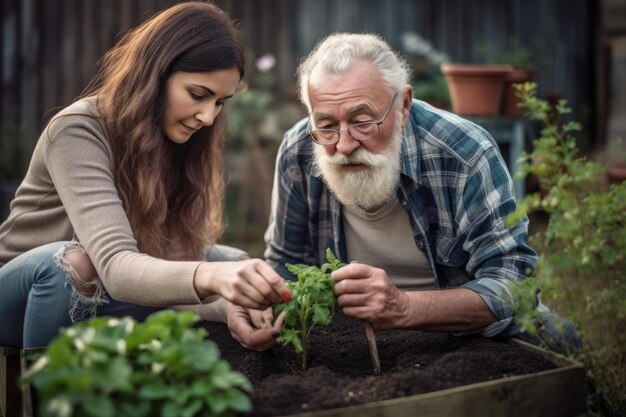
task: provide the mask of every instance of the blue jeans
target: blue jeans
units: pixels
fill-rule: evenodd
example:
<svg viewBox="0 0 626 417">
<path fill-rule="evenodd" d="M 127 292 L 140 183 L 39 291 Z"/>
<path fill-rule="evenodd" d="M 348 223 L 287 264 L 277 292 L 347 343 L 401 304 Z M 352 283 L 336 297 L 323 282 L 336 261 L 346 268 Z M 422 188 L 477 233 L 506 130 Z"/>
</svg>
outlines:
<svg viewBox="0 0 626 417">
<path fill-rule="evenodd" d="M 19 347 L 45 347 L 58 333 L 61 328 L 72 324 L 69 314 L 70 297 L 71 293 L 66 273 L 54 263 L 54 254 L 68 242 L 55 242 L 35 248 L 22 254 L 0 267 L 0 345 Z M 129 316 L 141 321 L 150 314 L 163 308 L 142 306 L 110 300 L 109 304 L 98 306 L 97 315 L 122 317 Z"/>
<path fill-rule="evenodd" d="M 536 335 L 525 333 L 519 334 L 519 338 L 528 342 L 567 356 L 575 355 L 581 352 L 582 342 L 578 335 L 578 331 L 575 325 L 571 321 L 564 319 L 553 313 L 544 313 L 545 320 L 540 326 Z"/>
<path fill-rule="evenodd" d="M 574 323 L 561 317 L 553 312 L 544 304 L 540 303 L 537 309 L 540 313 L 540 318 L 535 324 L 537 327 L 535 335 L 528 332 L 522 331 L 519 325 L 515 324 L 505 331 L 500 337 L 514 337 L 543 348 L 567 356 L 577 355 L 581 351 L 582 342 L 578 335 L 578 331 Z"/>
</svg>

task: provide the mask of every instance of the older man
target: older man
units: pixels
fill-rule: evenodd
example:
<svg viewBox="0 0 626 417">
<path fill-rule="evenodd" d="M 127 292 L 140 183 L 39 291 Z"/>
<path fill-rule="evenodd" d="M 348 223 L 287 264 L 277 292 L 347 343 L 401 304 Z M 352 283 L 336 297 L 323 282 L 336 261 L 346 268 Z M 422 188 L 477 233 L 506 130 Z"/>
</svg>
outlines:
<svg viewBox="0 0 626 417">
<path fill-rule="evenodd" d="M 526 243 L 528 218 L 524 218 L 511 228 L 505 227 L 504 220 L 516 207 L 512 181 L 494 140 L 484 129 L 466 120 L 413 99 L 408 65 L 380 37 L 370 34 L 339 34 L 323 39 L 300 65 L 298 74 L 301 99 L 308 109 L 310 117 L 296 124 L 286 135 L 278 153 L 269 226 L 266 233 L 266 260 L 287 279 L 293 278 L 284 267 L 285 263 L 322 264 L 327 246 L 341 259 L 352 263 L 333 274 L 338 303 L 345 314 L 366 320 L 379 329 L 408 328 L 426 331 L 459 333 L 476 332 L 489 337 L 517 335 L 511 291 L 512 283 L 523 279 L 536 263 L 537 255 Z M 566 322 L 567 331 L 576 333 L 571 324 Z M 556 341 L 554 349 L 561 350 Z"/>
</svg>

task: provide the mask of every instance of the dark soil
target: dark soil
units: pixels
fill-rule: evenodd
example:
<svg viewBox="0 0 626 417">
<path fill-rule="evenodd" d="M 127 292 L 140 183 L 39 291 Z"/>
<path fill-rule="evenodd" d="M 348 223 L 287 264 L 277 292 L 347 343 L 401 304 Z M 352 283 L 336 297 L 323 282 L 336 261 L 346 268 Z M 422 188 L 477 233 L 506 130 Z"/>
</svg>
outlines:
<svg viewBox="0 0 626 417">
<path fill-rule="evenodd" d="M 310 335 L 309 370 L 301 372 L 301 360 L 290 347 L 277 346 L 265 352 L 256 352 L 244 349 L 231 336 L 225 324 L 202 323 L 210 333 L 209 338 L 218 343 L 224 359 L 230 362 L 233 368 L 248 377 L 255 388 L 251 398 L 254 407 L 251 416 L 273 416 L 336 408 L 429 392 L 516 375 L 532 373 L 555 368 L 554 364 L 516 345 L 478 336 L 461 336 L 401 330 L 377 332 L 377 342 L 383 375 L 375 376 L 362 322 L 337 313 L 329 327 L 315 327 Z"/>
</svg>

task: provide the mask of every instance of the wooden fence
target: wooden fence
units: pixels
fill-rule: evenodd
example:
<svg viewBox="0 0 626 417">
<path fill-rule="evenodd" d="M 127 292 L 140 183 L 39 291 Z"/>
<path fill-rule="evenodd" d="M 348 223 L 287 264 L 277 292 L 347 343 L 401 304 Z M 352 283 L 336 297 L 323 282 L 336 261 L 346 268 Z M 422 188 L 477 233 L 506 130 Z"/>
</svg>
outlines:
<svg viewBox="0 0 626 417">
<path fill-rule="evenodd" d="M 239 21 L 247 43 L 255 53 L 272 53 L 278 58 L 277 69 L 279 93 L 284 94 L 293 83 L 297 62 L 323 35 L 336 31 L 365 31 L 381 33 L 396 49 L 401 49 L 401 35 L 410 30 L 431 41 L 434 47 L 448 54 L 453 61 L 478 62 L 480 45 L 488 45 L 495 51 L 503 51 L 511 47 L 511 39 L 516 38 L 520 44 L 539 48 L 541 65 L 536 71 L 541 93 L 552 92 L 569 100 L 586 121 L 593 122 L 594 84 L 594 3 L 581 0 L 225 0 L 217 0 L 217 4 Z M 24 173 L 39 131 L 59 107 L 68 105 L 82 90 L 95 72 L 97 60 L 123 32 L 136 25 L 155 12 L 177 2 L 169 0 L 2 0 L 0 41 L 1 53 L 0 77 L 2 90 L 0 102 L 0 177 Z"/>
<path fill-rule="evenodd" d="M 256 55 L 271 53 L 276 56 L 277 97 L 286 100 L 295 83 L 295 72 L 299 59 L 307 53 L 321 37 L 336 31 L 374 32 L 380 34 L 404 55 L 402 35 L 412 31 L 430 42 L 434 48 L 448 55 L 454 62 L 481 62 L 481 48 L 486 46 L 496 53 L 510 50 L 516 41 L 521 46 L 534 49 L 537 54 L 536 78 L 542 95 L 550 94 L 568 99 L 577 118 L 592 132 L 594 120 L 596 4 L 590 0 L 215 0 L 214 2 L 239 22 L 246 43 Z M 0 181 L 7 178 L 19 181 L 25 172 L 39 132 L 56 111 L 72 102 L 81 92 L 95 73 L 98 60 L 120 35 L 158 11 L 178 2 L 173 0 L 3 0 L 0 4 L 0 86 Z M 0 207 L 13 197 L 7 194 Z M 260 187 L 267 194 L 269 185 Z M 265 224 L 266 217 L 257 221 Z"/>
</svg>

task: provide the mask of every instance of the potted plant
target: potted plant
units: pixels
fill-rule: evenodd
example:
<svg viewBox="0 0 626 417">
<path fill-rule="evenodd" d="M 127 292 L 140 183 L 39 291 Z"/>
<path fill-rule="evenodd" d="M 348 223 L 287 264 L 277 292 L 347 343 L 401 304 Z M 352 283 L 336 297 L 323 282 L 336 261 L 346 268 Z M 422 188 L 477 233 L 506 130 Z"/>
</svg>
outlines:
<svg viewBox="0 0 626 417">
<path fill-rule="evenodd" d="M 524 66 L 513 65 L 513 70 L 509 73 L 505 79 L 505 82 L 502 103 L 501 114 L 506 117 L 517 118 L 523 117 L 524 111 L 519 98 L 513 85 L 534 81 L 534 67 L 526 65 Z"/>
<path fill-rule="evenodd" d="M 515 118 L 522 118 L 524 115 L 524 109 L 520 104 L 520 100 L 513 85 L 528 82 L 533 82 L 535 74 L 535 69 L 540 62 L 538 55 L 538 48 L 533 48 L 522 45 L 517 37 L 512 37 L 508 40 L 506 48 L 502 51 L 496 53 L 490 45 L 482 45 L 478 47 L 478 54 L 487 62 L 491 62 L 501 65 L 509 65 L 514 69 L 506 76 L 501 108 L 501 115 L 506 117 Z"/>
<path fill-rule="evenodd" d="M 449 110 L 451 106 L 450 95 L 446 79 L 442 74 L 438 74 L 427 80 L 417 80 L 412 83 L 413 93 L 414 97 L 420 100 L 422 100 L 430 104 L 435 107 L 446 110 Z"/>
<path fill-rule="evenodd" d="M 541 254 L 533 275 L 520 290 L 520 300 L 526 300 L 532 305 L 539 290 L 544 301 L 577 324 L 583 347 L 577 356 L 586 366 L 590 380 L 589 407 L 592 416 L 626 416 L 626 374 L 624 366 L 626 362 L 626 284 L 623 277 L 626 267 L 626 182 L 607 186 L 603 178 L 605 170 L 603 166 L 580 155 L 577 148 L 575 134 L 582 127 L 574 121 L 562 121 L 571 112 L 563 99 L 556 105 L 556 116 L 550 103 L 536 97 L 536 86 L 533 82 L 515 86 L 529 118 L 543 124 L 540 136 L 533 144 L 533 151 L 524 158 L 524 167 L 518 175 L 533 173 L 539 177 L 546 196 L 531 193 L 521 201 L 518 211 L 511 219 L 511 224 L 526 212 L 541 211 L 550 215 L 546 231 L 532 236 L 531 243 Z M 531 331 L 536 327 L 535 308 L 521 308 L 517 319 Z"/>
<path fill-rule="evenodd" d="M 506 76 L 502 104 L 501 114 L 506 117 L 519 118 L 524 117 L 524 109 L 513 85 L 534 81 L 535 71 L 535 58 L 532 49 L 521 47 L 516 39 L 513 39 L 511 47 L 505 52 L 496 55 L 495 62 L 501 64 L 511 65 L 514 69 Z"/>
<path fill-rule="evenodd" d="M 23 381 L 35 390 L 40 417 L 84 416 L 113 417 L 168 416 L 227 416 L 250 411 L 251 405 L 248 395 L 252 387 L 247 378 L 231 369 L 228 363 L 220 358 L 220 352 L 216 344 L 208 339 L 205 329 L 192 328 L 198 319 L 194 313 L 165 310 L 153 314 L 140 324 L 129 318 L 99 317 L 82 322 L 63 330 L 23 376 Z"/>
<path fill-rule="evenodd" d="M 452 111 L 460 115 L 473 116 L 497 116 L 500 112 L 505 80 L 513 70 L 510 65 L 445 63 L 441 65 L 441 70 L 448 82 L 452 105 Z"/>
</svg>

